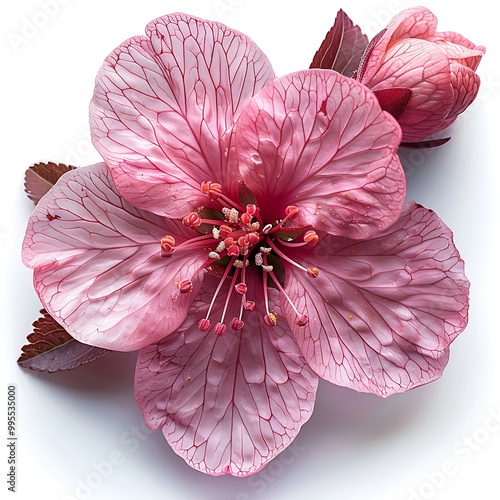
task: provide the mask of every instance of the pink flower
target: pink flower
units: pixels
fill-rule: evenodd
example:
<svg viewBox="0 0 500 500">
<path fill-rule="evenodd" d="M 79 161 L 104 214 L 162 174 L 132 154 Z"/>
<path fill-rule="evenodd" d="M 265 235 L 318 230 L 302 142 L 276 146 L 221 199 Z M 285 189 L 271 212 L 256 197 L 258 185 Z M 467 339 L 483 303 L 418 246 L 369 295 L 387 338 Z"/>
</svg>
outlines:
<svg viewBox="0 0 500 500">
<path fill-rule="evenodd" d="M 140 349 L 135 380 L 135 397 L 149 426 L 161 429 L 172 448 L 193 467 L 210 474 L 246 475 L 257 471 L 288 446 L 312 413 L 319 376 L 344 386 L 385 396 L 424 384 L 439 377 L 447 362 L 450 343 L 466 325 L 468 283 L 450 231 L 433 212 L 413 204 L 404 205 L 405 177 L 396 153 L 402 135 L 396 121 L 381 109 L 374 95 L 359 82 L 328 70 L 307 70 L 274 79 L 269 61 L 249 38 L 221 25 L 176 13 L 149 23 L 146 36 L 129 39 L 107 58 L 97 77 L 91 112 L 93 141 L 107 162 L 67 172 L 38 204 L 30 220 L 23 248 L 24 262 L 34 270 L 35 287 L 46 309 L 76 338 L 86 343 L 118 350 Z"/>
<path fill-rule="evenodd" d="M 367 48 L 357 71 L 356 79 L 375 91 L 384 109 L 392 111 L 398 119 L 403 131 L 403 141 L 408 142 L 420 141 L 448 127 L 473 101 L 477 95 L 480 83 L 479 77 L 475 72 L 485 51 L 484 47 L 476 45 L 461 35 L 453 32 L 437 32 L 437 18 L 425 7 L 415 7 L 406 10 L 397 15 L 380 34 L 374 38 Z"/>
</svg>

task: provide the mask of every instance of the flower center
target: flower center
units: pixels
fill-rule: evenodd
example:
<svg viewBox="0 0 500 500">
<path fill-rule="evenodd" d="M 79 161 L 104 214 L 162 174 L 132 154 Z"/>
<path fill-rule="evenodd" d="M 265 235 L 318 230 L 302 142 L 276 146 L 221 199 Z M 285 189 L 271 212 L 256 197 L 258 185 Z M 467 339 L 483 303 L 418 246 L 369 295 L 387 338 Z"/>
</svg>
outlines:
<svg viewBox="0 0 500 500">
<path fill-rule="evenodd" d="M 305 326 L 308 321 L 307 316 L 301 313 L 283 288 L 284 279 L 283 260 L 299 268 L 312 278 L 316 278 L 319 272 L 316 267 L 305 268 L 286 255 L 286 248 L 317 245 L 318 235 L 314 230 L 296 226 L 293 220 L 299 212 L 299 207 L 293 206 L 287 207 L 283 218 L 273 223 L 266 223 L 262 220 L 258 206 L 251 202 L 244 207 L 224 195 L 220 184 L 208 181 L 201 184 L 201 190 L 218 208 L 201 207 L 185 216 L 182 221 L 185 226 L 195 231 L 199 234 L 177 246 L 173 236 L 167 235 L 161 239 L 161 255 L 167 258 L 172 256 L 174 252 L 201 246 L 207 253 L 207 260 L 192 276 L 175 283 L 181 293 L 189 293 L 193 290 L 192 277 L 199 272 L 217 272 L 221 279 L 215 290 L 205 318 L 199 321 L 198 327 L 202 331 L 209 331 L 212 327 L 212 310 L 224 284 L 230 279 L 230 285 L 221 316 L 213 327 L 214 334 L 223 335 L 227 328 L 226 315 L 231 299 L 236 295 L 240 303 L 239 315 L 232 318 L 229 324 L 233 330 L 241 330 L 244 325 L 243 317 L 245 313 L 255 311 L 255 297 L 247 297 L 248 287 L 246 281 L 248 266 L 254 265 L 262 270 L 263 298 L 266 312 L 264 319 L 269 326 L 277 325 L 277 316 L 269 307 L 269 287 L 275 287 L 285 296 L 296 315 L 296 323 L 300 326 Z"/>
</svg>

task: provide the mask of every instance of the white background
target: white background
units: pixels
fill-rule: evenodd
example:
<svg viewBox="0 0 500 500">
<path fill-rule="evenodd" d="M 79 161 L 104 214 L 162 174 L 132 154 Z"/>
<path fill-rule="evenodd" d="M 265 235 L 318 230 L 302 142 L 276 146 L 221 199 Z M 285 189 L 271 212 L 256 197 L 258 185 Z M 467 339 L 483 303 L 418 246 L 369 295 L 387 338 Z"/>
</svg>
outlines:
<svg viewBox="0 0 500 500">
<path fill-rule="evenodd" d="M 44 14 L 44 0 L 4 1 L 1 14 L 1 179 L 1 273 L 0 292 L 3 382 L 0 392 L 3 416 L 9 383 L 17 386 L 18 477 L 16 498 L 46 500 L 146 498 L 156 500 L 337 499 L 341 500 L 500 499 L 500 400 L 498 307 L 498 179 L 500 57 L 497 20 L 485 0 L 468 3 L 428 0 L 426 5 L 440 18 L 440 29 L 457 31 L 488 48 L 479 70 L 483 83 L 477 102 L 451 128 L 452 141 L 438 150 L 402 154 L 408 177 L 408 197 L 435 210 L 453 230 L 471 282 L 470 324 L 453 345 L 450 362 L 441 380 L 422 388 L 384 400 L 321 382 L 315 412 L 290 448 L 257 475 L 248 478 L 210 477 L 191 469 L 169 447 L 159 432 L 145 432 L 132 393 L 135 354 L 112 354 L 72 372 L 46 374 L 24 371 L 15 362 L 40 306 L 31 284 L 31 272 L 20 263 L 21 240 L 33 204 L 23 195 L 23 171 L 36 161 L 52 161 L 85 165 L 100 160 L 89 141 L 88 108 L 96 72 L 107 54 L 130 35 L 141 34 L 148 20 L 179 10 L 228 24 L 252 37 L 270 58 L 278 75 L 307 67 L 340 7 L 371 37 L 397 12 L 414 4 L 402 0 L 324 1 L 216 0 L 142 0 L 47 0 Z M 1 489 L 6 491 L 7 447 L 1 445 Z"/>
</svg>

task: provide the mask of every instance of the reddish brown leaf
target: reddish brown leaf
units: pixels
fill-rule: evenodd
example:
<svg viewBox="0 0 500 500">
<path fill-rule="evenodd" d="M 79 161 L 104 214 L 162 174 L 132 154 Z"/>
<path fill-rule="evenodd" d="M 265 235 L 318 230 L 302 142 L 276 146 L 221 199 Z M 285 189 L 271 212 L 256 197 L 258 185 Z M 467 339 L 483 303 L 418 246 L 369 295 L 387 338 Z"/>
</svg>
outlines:
<svg viewBox="0 0 500 500">
<path fill-rule="evenodd" d="M 353 77 L 360 82 L 364 74 L 366 68 L 366 64 L 372 52 L 375 47 L 387 30 L 387 28 L 385 28 L 377 34 L 369 43 L 366 47 L 360 59 L 358 68 L 354 71 Z"/>
<path fill-rule="evenodd" d="M 428 149 L 441 146 L 447 143 L 452 137 L 444 137 L 446 138 L 430 139 L 426 140 L 417 142 L 401 142 L 400 145 L 402 147 L 412 149 Z"/>
<path fill-rule="evenodd" d="M 25 190 L 30 200 L 37 204 L 41 198 L 45 195 L 63 174 L 75 168 L 74 166 L 70 166 L 51 162 L 47 163 L 38 163 L 30 167 L 27 170 L 25 174 Z"/>
<path fill-rule="evenodd" d="M 56 371 L 73 369 L 83 364 L 96 360 L 108 352 L 107 350 L 87 345 L 79 342 L 72 337 L 49 315 L 44 308 L 39 312 L 43 315 L 33 323 L 34 331 L 26 338 L 30 343 L 22 347 L 22 353 L 18 361 L 20 366 L 40 371 L 52 372 Z"/>
<path fill-rule="evenodd" d="M 362 55 L 368 43 L 368 37 L 363 34 L 359 26 L 354 25 L 352 21 L 343 10 L 339 10 L 333 26 L 327 34 L 320 47 L 316 53 L 309 68 L 315 68 L 332 69 L 346 76 L 351 77 L 358 66 Z"/>
</svg>

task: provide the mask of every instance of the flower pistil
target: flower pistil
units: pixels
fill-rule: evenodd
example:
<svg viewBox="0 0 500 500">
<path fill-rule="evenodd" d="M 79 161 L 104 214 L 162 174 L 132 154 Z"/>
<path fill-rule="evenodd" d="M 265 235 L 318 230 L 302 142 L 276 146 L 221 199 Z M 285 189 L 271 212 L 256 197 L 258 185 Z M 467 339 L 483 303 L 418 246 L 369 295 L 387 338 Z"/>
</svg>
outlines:
<svg viewBox="0 0 500 500">
<path fill-rule="evenodd" d="M 195 271 L 194 275 L 202 271 L 214 273 L 221 278 L 215 290 L 206 315 L 198 324 L 200 331 L 209 331 L 212 327 L 211 315 L 218 296 L 227 278 L 231 280 L 220 319 L 213 327 L 213 332 L 217 335 L 223 335 L 227 328 L 225 320 L 232 297 L 239 296 L 240 308 L 238 317 L 233 317 L 229 323 L 230 327 L 236 331 L 241 330 L 244 325 L 243 317 L 244 311 L 254 311 L 255 303 L 247 298 L 247 267 L 252 264 L 262 270 L 262 282 L 265 313 L 264 320 L 269 326 L 277 325 L 277 315 L 270 309 L 268 287 L 277 288 L 290 304 L 297 317 L 296 322 L 299 326 L 305 326 L 308 322 L 308 317 L 299 310 L 284 290 L 284 270 L 281 261 L 285 261 L 304 271 L 310 278 L 316 278 L 320 271 L 315 267 L 305 268 L 286 254 L 287 248 L 312 247 L 318 243 L 319 235 L 309 227 L 298 227 L 293 220 L 299 212 L 299 206 L 287 206 L 283 218 L 272 223 L 265 223 L 262 219 L 258 205 L 250 202 L 245 207 L 224 195 L 221 185 L 207 180 L 201 184 L 201 191 L 209 197 L 211 201 L 220 206 L 214 209 L 202 207 L 186 215 L 182 220 L 185 226 L 202 234 L 189 239 L 177 246 L 174 238 L 169 234 L 161 239 L 161 256 L 167 258 L 184 249 L 201 247 L 208 252 L 208 259 Z M 192 289 L 192 276 L 175 283 L 181 293 L 189 293 Z"/>
</svg>

